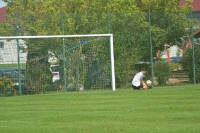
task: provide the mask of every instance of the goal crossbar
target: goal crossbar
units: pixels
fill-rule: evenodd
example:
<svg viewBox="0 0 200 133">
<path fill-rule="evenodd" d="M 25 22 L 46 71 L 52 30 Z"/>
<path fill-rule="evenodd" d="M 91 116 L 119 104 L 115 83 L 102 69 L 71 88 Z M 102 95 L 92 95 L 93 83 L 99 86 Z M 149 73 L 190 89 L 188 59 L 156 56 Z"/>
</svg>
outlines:
<svg viewBox="0 0 200 133">
<path fill-rule="evenodd" d="M 103 37 L 101 36 L 105 37 L 108 36 L 106 37 L 111 37 L 114 35 L 112 34 L 83 34 L 81 35 L 51 35 L 37 36 L 0 36 L 0 39 L 21 39 L 36 38 L 68 38 L 83 37 Z"/>
<path fill-rule="evenodd" d="M 115 78 L 114 63 L 114 53 L 113 38 L 113 34 L 84 34 L 80 35 L 51 35 L 35 36 L 0 36 L 0 40 L 11 39 L 23 39 L 38 38 L 68 38 L 83 37 L 110 37 L 110 50 L 111 66 L 111 70 L 112 86 L 112 90 L 115 91 L 116 89 L 115 82 Z"/>
</svg>

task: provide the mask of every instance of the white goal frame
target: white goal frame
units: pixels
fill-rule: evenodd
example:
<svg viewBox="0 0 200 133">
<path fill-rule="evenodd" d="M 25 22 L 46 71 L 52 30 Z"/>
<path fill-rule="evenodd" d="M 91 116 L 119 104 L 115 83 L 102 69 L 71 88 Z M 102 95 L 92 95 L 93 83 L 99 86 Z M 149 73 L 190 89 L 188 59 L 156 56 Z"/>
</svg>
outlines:
<svg viewBox="0 0 200 133">
<path fill-rule="evenodd" d="M 83 37 L 110 37 L 110 50 L 111 66 L 111 70 L 112 86 L 112 90 L 114 91 L 116 90 L 115 81 L 115 77 L 114 62 L 114 53 L 113 38 L 113 34 L 85 34 L 83 35 L 52 35 L 36 36 L 1 36 L 0 39 L 26 39 L 33 38 L 31 39 L 36 38 L 68 38 Z"/>
</svg>

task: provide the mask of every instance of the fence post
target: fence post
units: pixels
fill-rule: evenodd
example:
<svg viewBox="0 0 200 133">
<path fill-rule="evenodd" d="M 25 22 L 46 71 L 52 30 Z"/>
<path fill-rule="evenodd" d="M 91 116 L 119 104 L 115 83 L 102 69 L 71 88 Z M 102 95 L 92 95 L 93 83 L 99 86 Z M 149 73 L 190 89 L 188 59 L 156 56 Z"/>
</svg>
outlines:
<svg viewBox="0 0 200 133">
<path fill-rule="evenodd" d="M 152 84 L 154 87 L 154 74 L 153 76 L 154 71 L 153 66 L 154 68 L 153 63 L 153 59 L 152 46 L 152 37 L 151 26 L 151 22 L 150 9 L 148 11 L 149 24 L 149 28 L 150 42 L 150 50 L 151 64 L 151 72 Z"/>
<path fill-rule="evenodd" d="M 192 10 L 190 11 L 191 17 L 191 28 L 192 32 L 191 30 L 192 34 L 192 57 L 193 71 L 193 83 L 196 84 L 196 71 L 195 68 L 196 70 L 195 61 L 195 57 L 194 44 L 194 31 L 193 27 L 194 29 L 193 18 Z"/>
<path fill-rule="evenodd" d="M 110 11 L 108 11 L 108 32 L 110 35 Z"/>
<path fill-rule="evenodd" d="M 18 56 L 17 54 L 18 60 L 18 70 L 19 84 L 19 95 L 21 96 L 22 95 L 21 84 L 21 79 L 20 72 L 21 74 L 20 69 L 20 55 L 19 51 L 20 53 L 19 43 L 19 39 L 16 39 L 17 43 L 17 52 Z M 19 36 L 19 31 L 18 18 L 18 13 L 16 10 L 16 36 Z"/>
<path fill-rule="evenodd" d="M 66 58 L 65 55 L 65 40 L 63 37 L 62 39 L 63 53 L 63 71 L 64 75 L 63 73 L 64 85 L 64 91 L 66 91 L 66 75 L 65 66 L 66 68 L 65 63 Z M 61 23 L 62 27 L 61 25 L 62 29 L 62 35 L 64 35 L 64 19 L 63 10 L 61 10 Z"/>
</svg>

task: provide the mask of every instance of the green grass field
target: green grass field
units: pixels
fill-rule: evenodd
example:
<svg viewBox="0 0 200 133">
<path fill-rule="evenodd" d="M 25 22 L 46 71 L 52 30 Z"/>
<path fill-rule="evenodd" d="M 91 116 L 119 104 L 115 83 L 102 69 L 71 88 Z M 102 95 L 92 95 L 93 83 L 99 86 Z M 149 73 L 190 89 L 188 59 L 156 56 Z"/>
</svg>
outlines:
<svg viewBox="0 0 200 133">
<path fill-rule="evenodd" d="M 12 63 L 14 64 L 0 64 L 0 69 L 3 68 L 18 68 L 18 64 L 16 63 Z M 21 68 L 25 68 L 26 66 L 26 64 L 25 63 L 21 63 L 20 66 Z"/>
<path fill-rule="evenodd" d="M 3 133 L 195 133 L 200 132 L 200 85 L 186 85 L 188 86 L 157 87 L 150 90 L 142 90 L 122 89 L 114 91 L 110 90 L 103 90 L 79 92 L 72 92 L 49 94 L 30 95 L 26 96 L 6 97 L 0 98 L 0 132 Z"/>
</svg>

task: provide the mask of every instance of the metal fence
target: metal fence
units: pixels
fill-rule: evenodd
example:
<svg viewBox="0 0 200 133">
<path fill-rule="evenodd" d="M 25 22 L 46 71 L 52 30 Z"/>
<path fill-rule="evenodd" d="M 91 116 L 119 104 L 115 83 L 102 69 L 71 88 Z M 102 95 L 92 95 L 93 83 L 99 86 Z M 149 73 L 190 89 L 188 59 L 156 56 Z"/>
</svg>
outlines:
<svg viewBox="0 0 200 133">
<path fill-rule="evenodd" d="M 114 37 L 115 69 L 116 83 L 116 87 L 130 87 L 130 81 L 137 70 L 134 66 L 139 62 L 143 62 L 149 66 L 149 74 L 148 78 L 152 79 L 154 85 L 158 85 L 154 74 L 154 69 L 156 62 L 169 62 L 170 68 L 172 73 L 166 83 L 172 85 L 178 85 L 186 81 L 192 83 L 196 83 L 196 71 L 200 69 L 196 67 L 195 52 L 195 47 L 199 47 L 199 30 L 200 26 L 198 21 L 193 18 L 192 13 L 189 14 L 181 12 L 163 12 L 133 13 L 115 13 L 111 12 L 105 13 L 90 13 L 86 14 L 61 12 L 57 14 L 40 14 L 30 15 L 17 13 L 13 16 L 7 16 L 12 27 L 7 26 L 7 32 L 3 36 L 13 35 L 14 36 L 24 36 L 29 35 L 33 36 L 42 35 L 62 35 L 85 34 L 99 34 L 112 33 Z M 68 90 L 79 90 L 83 87 L 86 89 L 106 89 L 111 88 L 110 68 L 109 57 L 109 40 L 105 38 L 98 38 L 85 39 L 81 38 L 66 39 L 64 42 L 62 39 L 28 39 L 8 40 L 4 39 L 0 40 L 0 65 L 2 69 L 9 69 L 20 68 L 20 73 L 17 78 L 22 78 L 22 84 L 26 84 L 25 91 L 22 87 L 22 94 L 36 93 L 40 93 L 52 91 L 66 91 L 63 88 L 68 86 Z M 187 64 L 191 66 L 193 76 L 187 75 L 188 71 L 183 70 L 180 61 L 175 61 L 174 57 L 182 57 L 186 50 L 184 49 L 191 49 L 191 62 Z M 63 48 L 66 52 L 66 63 L 63 63 Z M 64 83 L 64 76 L 68 77 L 66 86 Z M 87 63 L 80 60 L 85 58 L 87 57 Z M 69 84 L 75 82 L 75 87 L 71 84 L 71 89 Z M 1 85 L 1 92 L 5 86 Z M 12 94 L 17 93 L 13 89 Z M 180 71 L 175 74 L 176 69 Z M 7 80 L 2 77 L 2 81 Z M 78 45 L 81 47 L 76 47 Z"/>
</svg>

